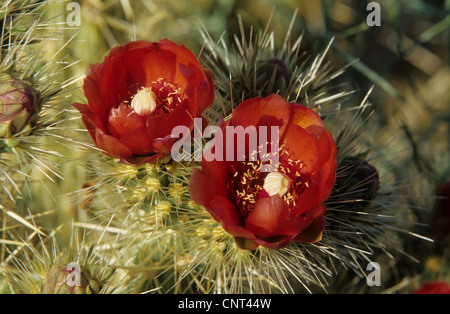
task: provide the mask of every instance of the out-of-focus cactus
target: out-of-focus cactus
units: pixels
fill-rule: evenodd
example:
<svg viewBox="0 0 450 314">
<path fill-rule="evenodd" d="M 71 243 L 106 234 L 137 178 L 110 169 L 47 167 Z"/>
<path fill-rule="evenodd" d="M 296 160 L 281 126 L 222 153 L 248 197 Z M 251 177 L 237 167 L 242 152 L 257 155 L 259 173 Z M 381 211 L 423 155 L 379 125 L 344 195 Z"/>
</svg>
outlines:
<svg viewBox="0 0 450 314">
<path fill-rule="evenodd" d="M 32 86 L 21 80 L 11 78 L 9 75 L 3 75 L 0 79 L 0 137 L 3 138 L 17 134 L 21 132 L 26 133 L 30 132 L 32 123 L 36 118 L 39 111 L 39 97 L 38 93 Z"/>
</svg>

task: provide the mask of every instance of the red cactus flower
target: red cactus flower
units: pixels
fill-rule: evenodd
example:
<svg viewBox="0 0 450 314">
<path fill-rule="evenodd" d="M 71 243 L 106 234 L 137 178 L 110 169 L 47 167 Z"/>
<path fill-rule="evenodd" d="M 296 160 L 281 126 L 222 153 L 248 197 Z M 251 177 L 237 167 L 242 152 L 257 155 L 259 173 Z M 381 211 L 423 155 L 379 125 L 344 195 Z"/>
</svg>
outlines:
<svg viewBox="0 0 450 314">
<path fill-rule="evenodd" d="M 321 239 L 324 226 L 324 213 L 326 209 L 322 204 L 330 195 L 336 179 L 336 146 L 330 133 L 317 113 L 305 106 L 289 103 L 278 95 L 272 95 L 266 98 L 254 98 L 243 102 L 233 111 L 231 119 L 220 127 L 222 136 L 216 135 L 209 150 L 205 152 L 201 163 L 202 169 L 194 171 L 189 184 L 190 193 L 193 200 L 204 207 L 235 239 L 236 244 L 241 248 L 251 250 L 261 245 L 273 249 L 279 249 L 294 241 L 315 243 Z M 235 135 L 227 132 L 230 127 L 247 129 L 245 142 L 237 143 L 246 145 L 245 156 L 239 156 L 242 152 L 236 144 Z M 271 165 L 270 158 L 261 158 L 268 155 L 277 156 L 277 167 L 268 172 L 263 172 L 261 167 Z M 275 134 L 261 136 L 262 131 L 271 129 L 275 126 L 279 131 Z M 259 138 L 259 143 L 257 150 L 250 148 L 252 139 Z M 236 154 L 234 160 L 230 160 L 228 152 L 233 149 Z M 270 146 L 277 141 L 277 147 Z M 264 153 L 260 150 L 265 146 Z"/>
<path fill-rule="evenodd" d="M 414 291 L 413 294 L 450 294 L 450 286 L 448 283 L 442 282 L 428 282 L 430 283 L 425 283 L 422 287 Z"/>
<path fill-rule="evenodd" d="M 173 142 L 171 135 L 173 127 L 182 125 L 193 129 L 193 119 L 200 116 L 207 107 L 212 104 L 214 96 L 214 88 L 210 71 L 204 69 L 190 50 L 183 46 L 179 46 L 168 40 L 162 40 L 158 43 L 143 41 L 131 42 L 124 46 L 114 47 L 102 63 L 91 65 L 87 72 L 83 87 L 88 104 L 73 104 L 82 113 L 82 119 L 96 145 L 109 157 L 120 158 L 123 163 L 139 164 L 151 161 L 170 153 Z"/>
</svg>

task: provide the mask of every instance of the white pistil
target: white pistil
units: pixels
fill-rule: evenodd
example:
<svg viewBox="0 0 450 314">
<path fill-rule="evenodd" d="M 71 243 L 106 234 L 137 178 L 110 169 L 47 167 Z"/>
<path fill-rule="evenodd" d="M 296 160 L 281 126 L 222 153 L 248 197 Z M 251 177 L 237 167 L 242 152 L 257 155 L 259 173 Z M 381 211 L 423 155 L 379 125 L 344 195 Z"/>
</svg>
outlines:
<svg viewBox="0 0 450 314">
<path fill-rule="evenodd" d="M 269 196 L 273 196 L 277 194 L 281 196 L 282 197 L 287 193 L 291 184 L 291 179 L 286 175 L 281 173 L 275 172 L 271 173 L 269 173 L 266 177 L 264 181 L 264 185 L 263 187 L 269 195 Z"/>
<path fill-rule="evenodd" d="M 151 89 L 147 88 L 143 88 L 134 96 L 131 102 L 131 106 L 137 114 L 143 116 L 147 116 L 154 112 L 155 111 L 157 106 L 156 95 Z"/>
</svg>

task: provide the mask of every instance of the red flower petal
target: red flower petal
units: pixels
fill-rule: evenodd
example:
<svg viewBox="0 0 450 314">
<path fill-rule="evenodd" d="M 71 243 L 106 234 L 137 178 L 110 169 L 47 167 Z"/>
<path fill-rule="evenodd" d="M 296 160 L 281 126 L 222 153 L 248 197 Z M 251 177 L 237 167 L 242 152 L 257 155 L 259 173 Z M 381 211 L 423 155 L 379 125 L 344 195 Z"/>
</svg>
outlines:
<svg viewBox="0 0 450 314">
<path fill-rule="evenodd" d="M 211 72 L 209 70 L 205 69 L 204 70 L 205 75 L 207 80 L 203 80 L 201 85 L 198 90 L 198 96 L 196 102 L 195 101 L 196 106 L 194 111 L 195 115 L 196 116 L 197 116 L 201 115 L 204 110 L 211 104 L 213 103 L 214 99 L 214 84 Z"/>
<path fill-rule="evenodd" d="M 89 103 L 95 106 L 95 102 L 101 102 L 103 105 L 102 116 L 105 110 L 109 111 L 110 108 L 115 107 L 120 104 L 120 102 L 128 98 L 128 89 L 130 82 L 124 62 L 124 56 L 127 48 L 119 46 L 120 47 L 113 48 L 102 64 L 92 67 L 92 65 L 86 76 L 85 83 L 92 82 L 91 95 L 89 92 L 89 83 L 85 88 L 85 93 Z M 94 88 L 98 88 L 97 92 Z M 100 95 L 100 99 L 96 98 Z"/>
<path fill-rule="evenodd" d="M 300 195 L 298 195 L 297 200 L 296 215 L 302 215 L 310 210 L 311 210 L 317 206 L 321 203 L 321 187 L 316 183 L 320 182 L 321 174 L 320 172 L 312 177 L 309 182 L 308 185 Z"/>
<path fill-rule="evenodd" d="M 310 132 L 310 133 L 317 134 L 314 130 L 318 130 L 320 134 L 322 129 L 326 129 L 325 125 L 323 121 L 317 113 L 311 109 L 305 106 L 294 104 L 293 114 L 292 118 L 291 123 L 296 125 Z"/>
<path fill-rule="evenodd" d="M 83 88 L 85 95 L 88 100 L 91 111 L 95 113 L 101 122 L 99 124 L 106 124 L 108 114 L 110 108 L 109 104 L 103 101 L 101 92 L 98 84 L 100 81 L 99 77 L 99 73 L 100 64 L 94 64 L 89 67 L 87 71 L 85 79 L 84 78 Z"/>
<path fill-rule="evenodd" d="M 319 147 L 321 159 L 320 162 L 322 164 L 321 171 L 321 178 L 319 183 L 318 181 L 318 186 L 320 186 L 320 195 L 319 199 L 321 203 L 328 199 L 331 194 L 333 188 L 336 180 L 336 154 L 337 150 L 333 139 L 330 133 L 325 130 L 319 138 L 317 142 Z M 325 158 L 328 156 L 328 159 Z"/>
<path fill-rule="evenodd" d="M 215 196 L 211 201 L 209 206 L 210 208 L 210 213 L 213 215 L 214 219 L 221 223 L 225 226 L 241 226 L 243 223 L 235 204 L 228 199 L 221 196 Z M 236 236 L 240 236 L 242 234 L 236 234 Z M 245 233 L 249 234 L 248 232 Z"/>
<path fill-rule="evenodd" d="M 152 48 L 155 44 L 154 42 L 151 42 L 143 40 L 140 40 L 136 41 L 132 41 L 126 44 L 128 45 L 124 46 L 127 50 L 127 51 L 131 51 L 141 49 L 148 49 Z"/>
<path fill-rule="evenodd" d="M 145 125 L 141 118 L 133 109 L 128 106 L 122 104 L 117 108 L 112 108 L 109 115 L 108 120 L 108 130 L 112 136 L 119 138 L 124 134 L 140 129 L 144 128 Z"/>
<path fill-rule="evenodd" d="M 245 128 L 249 126 L 278 126 L 280 138 L 282 137 L 287 126 L 291 118 L 292 112 L 292 104 L 288 103 L 285 99 L 277 95 L 271 95 L 264 99 L 260 97 L 246 100 L 234 109 L 230 125 L 235 126 L 241 125 Z"/>
<path fill-rule="evenodd" d="M 95 143 L 100 149 L 104 150 L 106 155 L 110 157 L 115 158 L 121 157 L 128 158 L 132 156 L 133 154 L 130 149 L 123 144 L 117 139 L 109 135 L 104 133 L 101 129 L 97 128 L 95 130 Z"/>
<path fill-rule="evenodd" d="M 176 76 L 176 56 L 171 52 L 164 51 L 155 49 L 155 46 L 150 46 L 145 49 L 135 49 L 128 52 L 124 58 L 124 62 L 131 80 L 138 88 L 144 86 L 149 87 L 152 82 L 155 82 L 162 77 L 173 84 Z"/>
<path fill-rule="evenodd" d="M 255 207 L 247 217 L 245 227 L 256 235 L 261 238 L 267 238 L 275 236 L 286 235 L 277 233 L 280 221 L 285 220 L 289 214 L 288 206 L 285 201 L 284 202 L 278 194 L 276 196 L 260 199 L 256 203 Z"/>
<path fill-rule="evenodd" d="M 177 58 L 178 70 L 174 81 L 181 86 L 185 87 L 185 82 L 188 82 L 199 87 L 202 82 L 205 81 L 205 75 L 202 67 L 200 63 L 193 53 L 189 49 L 182 45 L 177 45 L 166 39 L 160 41 L 159 45 L 163 50 L 167 51 L 171 51 Z"/>
<path fill-rule="evenodd" d="M 323 238 L 322 237 L 324 226 L 324 219 L 323 215 L 322 215 L 313 220 L 313 221 L 308 227 L 294 238 L 294 241 L 309 243 L 314 243 L 319 241 Z M 324 205 L 323 207 L 323 211 L 325 211 Z"/>
<path fill-rule="evenodd" d="M 278 222 L 278 225 L 275 233 L 279 235 L 286 235 L 295 236 L 304 230 L 308 225 L 305 217 L 303 216 L 290 215 L 290 216 L 285 219 Z"/>
<path fill-rule="evenodd" d="M 102 121 L 100 119 L 91 109 L 88 105 L 76 103 L 72 105 L 78 110 L 79 110 L 82 115 L 82 120 L 85 125 L 86 129 L 90 132 L 92 138 L 95 138 L 95 129 L 96 127 L 101 129 L 101 130 L 105 132 L 106 130 L 104 126 Z"/>
<path fill-rule="evenodd" d="M 208 211 L 210 211 L 213 217 L 218 217 L 221 215 L 213 213 L 214 209 L 211 205 L 211 203 L 214 198 L 219 196 L 225 199 L 232 199 L 233 197 L 230 192 L 227 188 L 225 182 L 220 182 L 224 177 L 219 175 L 219 176 L 212 175 L 210 171 L 202 171 L 195 169 L 192 174 L 190 179 L 189 186 L 189 190 L 191 198 L 197 203 L 207 208 Z M 219 179 L 220 184 L 217 184 Z"/>
<path fill-rule="evenodd" d="M 126 146 L 132 151 L 134 155 L 141 156 L 147 156 L 155 153 L 152 141 L 150 140 L 148 136 L 145 128 L 140 128 L 121 135 L 120 138 L 120 142 Z"/>
<path fill-rule="evenodd" d="M 168 137 L 155 139 L 152 142 L 153 147 L 155 152 L 157 152 L 161 153 L 165 155 L 169 155 L 171 153 L 171 149 L 174 144 L 178 141 L 178 139 L 174 139 L 170 134 Z"/>
<path fill-rule="evenodd" d="M 302 174 L 308 174 L 313 173 L 317 171 L 320 165 L 320 152 L 315 136 L 309 133 L 302 128 L 295 124 L 291 124 L 288 128 L 286 132 L 285 139 L 286 149 L 289 153 L 289 158 L 293 160 L 301 160 L 302 168 L 298 171 Z"/>
</svg>

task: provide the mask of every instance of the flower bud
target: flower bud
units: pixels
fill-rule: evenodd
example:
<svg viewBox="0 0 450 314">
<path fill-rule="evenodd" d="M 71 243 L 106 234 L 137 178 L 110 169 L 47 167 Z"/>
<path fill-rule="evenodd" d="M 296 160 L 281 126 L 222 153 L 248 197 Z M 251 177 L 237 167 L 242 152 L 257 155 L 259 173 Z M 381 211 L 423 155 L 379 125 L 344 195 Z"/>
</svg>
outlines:
<svg viewBox="0 0 450 314">
<path fill-rule="evenodd" d="M 58 267 L 56 266 L 50 270 L 46 278 L 43 288 L 43 293 L 48 294 L 95 294 L 99 292 L 99 286 L 97 282 L 91 278 L 89 274 L 86 270 L 81 268 L 78 264 L 73 263 L 63 267 Z"/>
<path fill-rule="evenodd" d="M 279 91 L 282 92 L 286 90 L 289 85 L 292 78 L 292 74 L 291 70 L 288 66 L 283 60 L 279 59 L 268 59 L 260 63 L 257 70 L 257 82 L 259 86 L 263 92 L 262 96 L 266 96 Z"/>
<path fill-rule="evenodd" d="M 30 125 L 37 116 L 39 106 L 38 103 L 38 94 L 31 86 L 20 80 L 7 78 L 0 80 L 0 137 L 3 138 L 16 134 L 26 129 L 26 127 Z"/>
<path fill-rule="evenodd" d="M 356 200 L 353 204 L 347 206 L 362 208 L 366 207 L 375 197 L 378 191 L 380 183 L 378 171 L 375 167 L 371 165 L 366 161 L 358 158 L 349 157 L 344 159 L 341 165 L 336 184 L 337 189 L 339 190 L 339 194 L 341 194 Z"/>
</svg>

